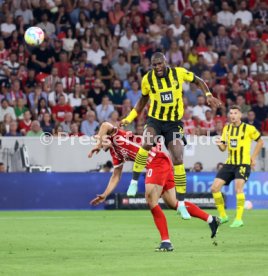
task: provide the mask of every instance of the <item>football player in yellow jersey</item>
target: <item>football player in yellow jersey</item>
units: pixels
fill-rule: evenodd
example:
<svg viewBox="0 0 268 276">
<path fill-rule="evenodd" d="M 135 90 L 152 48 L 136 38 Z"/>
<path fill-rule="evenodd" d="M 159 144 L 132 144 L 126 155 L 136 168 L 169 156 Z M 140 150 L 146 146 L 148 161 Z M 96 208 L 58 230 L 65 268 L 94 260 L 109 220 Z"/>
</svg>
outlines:
<svg viewBox="0 0 268 276">
<path fill-rule="evenodd" d="M 217 140 L 217 144 L 220 150 L 223 151 L 228 150 L 228 157 L 226 162 L 220 170 L 217 175 L 211 188 L 217 209 L 220 215 L 221 223 L 226 223 L 229 219 L 225 211 L 223 197 L 220 191 L 223 185 L 228 185 L 233 179 L 235 182 L 235 186 L 237 205 L 236 217 L 234 221 L 229 227 L 239 227 L 243 226 L 242 216 L 244 211 L 245 197 L 243 190 L 245 184 L 250 174 L 251 168 L 253 169 L 256 163 L 256 159 L 263 145 L 263 140 L 261 139 L 261 135 L 257 129 L 253 126 L 242 122 L 241 119 L 242 114 L 239 106 L 232 106 L 229 114 L 231 123 L 225 126 L 221 138 Z M 251 145 L 252 141 L 258 141 L 252 155 L 250 155 Z"/>
<path fill-rule="evenodd" d="M 179 67 L 170 68 L 167 64 L 164 54 L 160 52 L 156 52 L 151 59 L 152 69 L 142 78 L 142 95 L 135 106 L 127 117 L 122 120 L 122 125 L 127 125 L 133 121 L 143 109 L 150 99 L 150 107 L 145 129 L 143 136 L 144 140 L 143 144 L 136 156 L 133 168 L 133 177 L 127 193 L 130 196 L 134 196 L 137 191 L 137 182 L 140 174 L 143 170 L 145 166 L 149 151 L 157 140 L 157 136 L 162 135 L 165 140 L 165 144 L 171 156 L 174 167 L 174 174 L 176 189 L 179 195 L 179 211 L 183 219 L 190 219 L 190 216 L 184 204 L 184 195 L 186 192 L 186 175 L 183 163 L 183 148 L 180 140 L 186 142 L 183 132 L 183 124 L 181 120 L 184 112 L 182 84 L 185 82 L 195 82 L 202 91 L 206 95 L 208 104 L 214 106 L 220 106 L 220 101 L 213 97 L 209 89 L 204 81 L 190 72 L 183 68 Z M 153 197 L 155 192 L 152 189 L 151 196 Z"/>
</svg>

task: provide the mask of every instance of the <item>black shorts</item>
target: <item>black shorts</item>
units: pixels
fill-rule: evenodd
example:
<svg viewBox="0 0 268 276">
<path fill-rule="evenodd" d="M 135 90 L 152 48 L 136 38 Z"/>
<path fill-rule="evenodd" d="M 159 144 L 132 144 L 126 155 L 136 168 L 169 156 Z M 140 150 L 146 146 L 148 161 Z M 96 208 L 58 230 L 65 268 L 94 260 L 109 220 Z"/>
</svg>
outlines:
<svg viewBox="0 0 268 276">
<path fill-rule="evenodd" d="M 156 131 L 156 135 L 161 135 L 164 137 L 165 141 L 165 146 L 167 147 L 169 143 L 175 139 L 181 139 L 186 146 L 187 142 L 185 137 L 183 130 L 183 122 L 181 121 L 171 122 L 173 121 L 162 121 L 148 116 L 145 127 L 152 127 Z"/>
<path fill-rule="evenodd" d="M 225 181 L 226 182 L 225 185 L 229 185 L 232 180 L 237 179 L 243 179 L 246 181 L 247 181 L 250 175 L 251 169 L 250 165 L 246 165 L 244 164 L 238 165 L 224 164 L 222 168 L 218 173 L 217 172 L 216 178 L 219 178 Z"/>
</svg>

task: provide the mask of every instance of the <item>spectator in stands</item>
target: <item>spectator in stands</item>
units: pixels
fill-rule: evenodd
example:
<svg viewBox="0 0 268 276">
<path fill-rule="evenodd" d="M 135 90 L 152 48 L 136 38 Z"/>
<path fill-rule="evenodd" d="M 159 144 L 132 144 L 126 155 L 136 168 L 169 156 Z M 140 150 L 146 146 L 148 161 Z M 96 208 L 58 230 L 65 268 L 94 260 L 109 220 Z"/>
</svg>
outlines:
<svg viewBox="0 0 268 276">
<path fill-rule="evenodd" d="M 51 17 L 49 19 L 49 16 L 47 12 L 43 12 L 42 16 L 41 17 L 41 22 L 37 24 L 37 27 L 39 27 L 45 32 L 48 37 L 52 37 L 55 34 L 56 30 L 55 24 L 49 21 L 48 21 Z"/>
<path fill-rule="evenodd" d="M 40 137 L 43 133 L 43 132 L 40 126 L 40 122 L 36 120 L 34 120 L 31 125 L 31 130 L 27 132 L 26 136 L 31 137 Z"/>
<path fill-rule="evenodd" d="M 107 56 L 105 56 L 107 55 L 103 56 L 101 60 L 101 64 L 98 65 L 96 69 L 96 74 L 98 78 L 102 81 L 106 88 L 107 89 L 110 87 L 111 83 L 114 73 L 112 68 L 110 64 Z"/>
<path fill-rule="evenodd" d="M 234 19 L 234 15 L 231 11 L 230 13 L 230 8 L 228 3 L 227 1 L 223 1 L 222 4 L 222 9 L 221 11 L 217 13 L 217 22 L 222 25 L 228 28 L 229 28 L 233 26 L 235 21 Z"/>
<path fill-rule="evenodd" d="M 58 103 L 54 106 L 52 108 L 52 113 L 53 119 L 55 122 L 59 122 L 59 123 L 63 122 L 65 117 L 65 113 L 70 112 L 72 112 L 72 108 L 68 103 L 67 105 L 66 99 L 64 95 L 60 95 L 58 99 Z"/>
<path fill-rule="evenodd" d="M 79 127 L 77 123 L 74 122 L 72 123 L 70 129 L 71 127 L 71 133 L 70 131 L 69 136 L 74 136 L 79 137 L 84 135 L 85 134 L 79 131 Z"/>
<path fill-rule="evenodd" d="M 4 173 L 7 172 L 5 165 L 3 162 L 0 162 L 0 173 Z"/>
<path fill-rule="evenodd" d="M 52 135 L 54 132 L 55 124 L 50 113 L 47 112 L 43 114 L 43 117 L 40 124 L 41 127 L 43 132 L 46 133 L 48 133 Z"/>
<path fill-rule="evenodd" d="M 199 95 L 197 99 L 197 104 L 193 109 L 193 116 L 198 122 L 199 120 L 201 121 L 206 119 L 205 114 L 207 110 L 211 110 L 210 109 L 209 107 L 205 105 L 205 97 L 203 95 Z"/>
<path fill-rule="evenodd" d="M 193 172 L 197 172 L 198 173 L 203 171 L 203 166 L 201 162 L 196 162 L 193 167 L 191 171 Z"/>
<path fill-rule="evenodd" d="M 17 121 L 11 121 L 10 124 L 9 131 L 3 136 L 8 137 L 14 137 L 21 136 L 21 134 L 18 130 L 18 125 Z"/>
<path fill-rule="evenodd" d="M 225 53 L 221 53 L 221 55 L 219 57 L 219 61 L 212 67 L 213 77 L 215 77 L 218 83 L 220 83 L 220 81 L 226 79 L 227 75 L 227 74 L 229 71 L 228 65 L 227 63 L 227 59 Z"/>
<path fill-rule="evenodd" d="M 222 168 L 224 164 L 221 162 L 219 162 L 216 167 L 216 170 L 217 172 L 222 169 Z"/>
<path fill-rule="evenodd" d="M 113 81 L 113 85 L 112 88 L 108 90 L 108 95 L 111 102 L 113 103 L 114 107 L 118 109 L 119 110 L 121 110 L 123 101 L 126 97 L 126 95 L 121 83 L 120 80 L 116 79 Z"/>
<path fill-rule="evenodd" d="M 218 30 L 218 35 L 212 39 L 214 49 L 219 53 L 222 52 L 227 52 L 228 49 L 231 43 L 231 41 L 226 32 L 226 30 L 224 26 L 220 26 Z"/>
<path fill-rule="evenodd" d="M 131 85 L 131 90 L 129 90 L 126 94 L 126 98 L 130 100 L 131 104 L 131 105 L 133 108 L 136 104 L 141 95 L 141 90 L 139 88 L 139 83 L 137 81 L 133 81 Z"/>
<path fill-rule="evenodd" d="M 103 96 L 101 104 L 99 104 L 96 108 L 97 117 L 99 122 L 102 123 L 103 121 L 107 121 L 110 115 L 114 110 L 114 106 L 113 105 L 109 103 L 109 97 L 105 95 L 106 96 Z"/>
<path fill-rule="evenodd" d="M 10 114 L 12 119 L 15 120 L 16 120 L 16 116 L 14 110 L 15 109 L 11 106 L 9 104 L 6 98 L 5 98 L 1 100 L 0 113 L 0 122 L 2 122 L 4 118 L 4 117 L 6 114 Z"/>
<path fill-rule="evenodd" d="M 81 105 L 82 99 L 82 98 L 86 97 L 82 94 L 82 89 L 80 84 L 78 83 L 76 83 L 74 87 L 74 91 L 68 95 L 68 99 L 71 106 L 73 108 L 77 107 Z"/>
<path fill-rule="evenodd" d="M 37 107 L 35 110 L 35 115 L 37 115 L 39 121 L 41 121 L 42 120 L 45 113 L 47 113 L 51 114 L 51 110 L 46 99 L 44 98 L 40 98 L 38 102 Z"/>
<path fill-rule="evenodd" d="M 24 112 L 28 110 L 29 109 L 25 106 L 26 104 L 26 103 L 23 98 L 18 98 L 16 102 L 16 104 L 14 108 L 15 113 L 18 120 L 22 120 L 23 118 L 23 116 Z"/>
<path fill-rule="evenodd" d="M 261 122 L 256 119 L 256 116 L 254 111 L 252 110 L 250 110 L 249 112 L 248 110 L 247 117 L 244 121 L 246 123 L 250 125 L 253 125 L 254 127 L 260 131 L 261 131 Z"/>
<path fill-rule="evenodd" d="M 73 121 L 73 116 L 72 112 L 66 112 L 64 115 L 64 121 L 61 122 L 60 125 L 62 127 L 62 131 L 69 134 L 71 131 L 71 125 Z"/>
<path fill-rule="evenodd" d="M 21 134 L 25 136 L 27 133 L 28 132 L 31 130 L 32 120 L 31 121 L 32 116 L 31 112 L 28 110 L 24 112 L 23 120 L 19 121 L 19 130 Z"/>
<path fill-rule="evenodd" d="M 198 57 L 198 61 L 193 67 L 192 65 L 191 71 L 195 73 L 195 75 L 196 75 L 200 77 L 201 77 L 201 76 L 204 70 L 205 71 L 209 70 L 209 68 L 205 63 L 205 61 L 204 54 L 199 54 Z"/>
<path fill-rule="evenodd" d="M 3 136 L 10 131 L 10 125 L 13 120 L 12 119 L 11 115 L 8 113 L 4 115 L 3 122 L 0 122 L 0 134 L 4 135 Z"/>
<path fill-rule="evenodd" d="M 250 67 L 250 71 L 251 75 L 254 79 L 254 80 L 261 81 L 266 81 L 268 77 L 268 64 L 264 62 L 264 53 L 262 52 L 257 54 L 257 58 L 256 62 L 252 63 Z"/>
<path fill-rule="evenodd" d="M 257 120 L 261 122 L 265 120 L 268 116 L 268 108 L 264 103 L 264 95 L 262 94 L 258 94 L 257 97 L 257 104 L 252 107 L 252 109 L 255 113 L 256 117 Z"/>
<path fill-rule="evenodd" d="M 23 100 L 26 105 L 26 96 L 21 89 L 20 81 L 17 79 L 15 79 L 12 84 L 11 86 L 11 90 L 7 95 L 7 100 L 9 101 L 9 105 L 13 106 L 14 107 L 17 99 L 23 99 Z"/>
<path fill-rule="evenodd" d="M 19 67 L 19 63 L 17 61 L 17 56 L 16 52 L 11 52 L 10 57 L 9 55 L 9 60 L 4 61 L 3 66 L 4 64 L 4 68 L 6 71 L 6 73 L 9 77 L 12 74 L 16 75 L 18 71 Z"/>
<path fill-rule="evenodd" d="M 247 9 L 247 1 L 241 1 L 240 4 L 240 9 L 235 13 L 234 17 L 234 21 L 238 20 L 236 19 L 240 19 L 242 20 L 242 24 L 248 26 L 250 25 L 253 19 L 252 13 L 248 10 Z"/>
<path fill-rule="evenodd" d="M 222 134 L 223 128 L 224 126 L 222 120 L 216 120 L 215 129 L 215 131 L 210 132 L 210 136 L 221 136 Z"/>
<path fill-rule="evenodd" d="M 75 75 L 74 70 L 72 67 L 69 67 L 68 70 L 68 75 L 62 78 L 61 81 L 62 82 L 64 91 L 68 94 L 74 90 L 76 84 L 80 84 L 80 79 Z"/>
<path fill-rule="evenodd" d="M 54 91 L 55 89 L 56 83 L 61 82 L 61 78 L 58 75 L 58 69 L 57 67 L 53 67 L 51 71 L 51 74 L 47 76 L 44 80 L 44 84 L 48 87 L 49 91 Z"/>
<path fill-rule="evenodd" d="M 174 39 L 171 43 L 170 49 L 166 52 L 166 57 L 168 64 L 170 64 L 172 66 L 179 66 L 183 64 L 183 55 L 178 46 L 178 44 Z"/>
<path fill-rule="evenodd" d="M 250 111 L 251 107 L 245 103 L 245 99 L 244 95 L 241 94 L 237 96 L 236 99 L 236 103 L 240 108 L 242 115 L 242 119 L 246 118 L 249 111 Z"/>
<path fill-rule="evenodd" d="M 65 36 L 62 40 L 62 49 L 68 53 L 71 53 L 73 51 L 75 43 L 77 42 L 77 39 L 76 39 L 72 28 L 70 26 L 66 31 L 66 38 Z"/>
<path fill-rule="evenodd" d="M 101 64 L 101 60 L 104 55 L 105 57 L 105 53 L 100 47 L 99 43 L 95 38 L 92 42 L 91 47 L 88 51 L 87 49 L 87 60 L 92 63 L 92 64 L 96 66 L 100 64 Z"/>
<path fill-rule="evenodd" d="M 35 69 L 36 73 L 43 72 L 43 73 L 47 73 L 49 74 L 51 70 L 51 65 L 53 60 L 51 51 L 48 48 L 47 42 L 45 39 L 44 41 L 39 47 L 35 47 L 32 53 L 30 62 L 29 67 Z"/>
<path fill-rule="evenodd" d="M 213 117 L 212 111 L 208 109 L 205 113 L 205 120 L 202 120 L 200 123 L 200 130 L 201 128 L 200 134 L 203 135 L 209 136 L 212 131 L 212 134 L 215 130 L 216 123 L 214 118 Z"/>
<path fill-rule="evenodd" d="M 91 101 L 94 105 L 94 106 L 97 105 L 101 104 L 101 103 L 103 96 L 107 95 L 107 93 L 104 85 L 100 79 L 96 79 L 94 83 L 94 88 L 90 90 L 89 91 L 87 96 L 90 102 Z"/>
<path fill-rule="evenodd" d="M 66 93 L 64 93 L 63 86 L 62 82 L 57 82 L 55 86 L 55 91 L 50 92 L 48 96 L 49 105 L 52 107 L 55 106 L 58 101 L 60 96 L 64 96 L 65 97 L 65 101 L 68 102 L 68 97 Z"/>
<path fill-rule="evenodd" d="M 23 17 L 24 25 L 25 23 L 25 28 L 28 28 L 29 26 L 33 26 L 34 20 L 33 14 L 32 11 L 28 5 L 28 2 L 26 0 L 22 0 L 21 3 L 20 8 L 15 11 L 15 19 L 17 16 L 21 16 Z"/>
<path fill-rule="evenodd" d="M 175 22 L 167 27 L 173 30 L 173 34 L 176 39 L 178 40 L 181 36 L 182 34 L 185 30 L 185 26 L 181 24 L 181 17 L 178 15 L 177 14 L 174 18 L 173 22 Z"/>
<path fill-rule="evenodd" d="M 81 132 L 88 136 L 92 136 L 96 134 L 97 130 L 98 130 L 99 124 L 96 120 L 96 115 L 94 111 L 91 110 L 87 112 L 87 119 L 82 121 L 81 126 Z"/>
<path fill-rule="evenodd" d="M 190 85 L 190 89 L 183 95 L 187 98 L 188 102 L 188 104 L 192 106 L 193 106 L 197 105 L 197 101 L 199 96 L 204 94 L 203 93 L 200 89 L 199 90 L 195 83 L 191 83 Z"/>
<path fill-rule="evenodd" d="M 119 115 L 118 111 L 114 110 L 116 111 L 114 111 L 110 114 L 108 122 L 115 126 L 116 127 L 120 126 L 119 125 Z"/>
<path fill-rule="evenodd" d="M 133 42 L 138 40 L 137 39 L 136 35 L 133 32 L 133 30 L 130 24 L 129 23 L 126 27 L 125 34 L 122 36 L 121 37 L 119 41 L 119 47 L 121 47 L 124 51 L 129 52 L 131 50 Z"/>
<path fill-rule="evenodd" d="M 11 15 L 10 13 L 7 17 L 5 22 L 1 24 L 1 28 L 0 26 L 1 31 L 1 35 L 5 41 L 6 43 L 9 37 L 10 38 L 13 31 L 16 30 L 16 25 L 12 22 L 14 21 L 12 13 Z"/>
<path fill-rule="evenodd" d="M 187 135 L 198 135 L 199 133 L 199 129 L 197 127 L 196 123 L 192 118 L 192 113 L 188 110 L 187 109 L 184 113 L 183 119 L 182 120 L 184 124 L 184 133 Z"/>
<path fill-rule="evenodd" d="M 54 66 L 55 67 L 58 69 L 58 77 L 61 78 L 66 77 L 68 74 L 68 69 L 72 66 L 70 62 L 68 60 L 68 56 L 66 52 L 62 51 L 59 57 L 60 61 L 55 63 Z"/>
<path fill-rule="evenodd" d="M 55 18 L 56 18 L 55 22 L 56 28 L 56 32 L 58 33 L 62 32 L 65 32 L 67 28 L 71 26 L 71 21 L 69 13 L 66 10 L 64 5 L 60 5 L 58 8 L 58 12 Z"/>
<path fill-rule="evenodd" d="M 41 98 L 44 98 L 46 101 L 47 103 L 47 98 L 48 96 L 46 92 L 42 91 L 42 87 L 41 84 L 37 84 L 34 89 L 34 91 L 30 93 L 28 97 L 30 108 L 30 109 L 35 110 L 38 106 L 38 104 Z"/>
<path fill-rule="evenodd" d="M 118 62 L 117 62 L 113 65 L 113 69 L 117 78 L 121 81 L 125 81 L 123 80 L 127 79 L 128 74 L 131 72 L 131 68 L 129 64 L 126 62 L 126 58 L 124 54 L 121 54 L 120 53 Z"/>
</svg>

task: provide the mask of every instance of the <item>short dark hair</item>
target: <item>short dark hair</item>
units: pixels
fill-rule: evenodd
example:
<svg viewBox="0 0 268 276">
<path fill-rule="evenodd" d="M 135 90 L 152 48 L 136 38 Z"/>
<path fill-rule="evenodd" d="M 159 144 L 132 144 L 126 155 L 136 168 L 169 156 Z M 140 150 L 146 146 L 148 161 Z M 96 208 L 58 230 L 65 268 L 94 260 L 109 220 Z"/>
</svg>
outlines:
<svg viewBox="0 0 268 276">
<path fill-rule="evenodd" d="M 161 59 L 166 60 L 166 59 L 165 55 L 161 52 L 156 52 L 152 55 L 151 60 L 152 61 L 154 59 Z"/>
<path fill-rule="evenodd" d="M 241 113 L 241 109 L 240 106 L 236 105 L 234 105 L 230 107 L 230 110 L 239 110 Z"/>
</svg>

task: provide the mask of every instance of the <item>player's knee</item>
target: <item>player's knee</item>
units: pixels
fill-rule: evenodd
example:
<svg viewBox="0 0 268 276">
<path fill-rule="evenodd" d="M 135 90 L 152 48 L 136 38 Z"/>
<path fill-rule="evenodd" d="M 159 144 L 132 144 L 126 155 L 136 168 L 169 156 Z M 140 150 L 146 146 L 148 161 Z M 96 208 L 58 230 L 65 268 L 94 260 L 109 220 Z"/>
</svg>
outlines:
<svg viewBox="0 0 268 276">
<path fill-rule="evenodd" d="M 148 205 L 151 210 L 156 204 L 153 196 L 151 192 L 147 192 L 149 193 L 145 193 L 145 197 Z"/>
<path fill-rule="evenodd" d="M 173 165 L 179 165 L 183 164 L 183 160 L 182 156 L 172 156 L 172 159 Z"/>
<path fill-rule="evenodd" d="M 236 186 L 235 191 L 236 194 L 243 193 L 243 188 L 237 187 Z"/>
<path fill-rule="evenodd" d="M 219 186 L 215 184 L 214 183 L 211 187 L 211 192 L 214 193 L 221 191 L 220 190 Z"/>
</svg>

